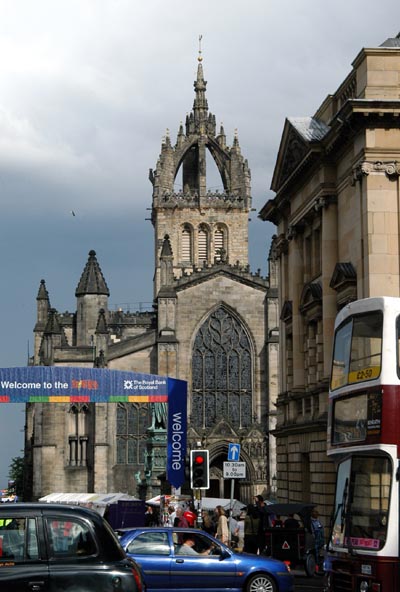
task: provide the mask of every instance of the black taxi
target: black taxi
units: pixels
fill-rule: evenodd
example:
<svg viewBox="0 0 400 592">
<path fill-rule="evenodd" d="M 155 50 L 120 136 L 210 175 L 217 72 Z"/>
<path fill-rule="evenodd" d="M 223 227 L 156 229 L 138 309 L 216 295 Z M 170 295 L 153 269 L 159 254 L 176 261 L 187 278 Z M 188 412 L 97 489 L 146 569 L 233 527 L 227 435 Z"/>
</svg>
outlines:
<svg viewBox="0 0 400 592">
<path fill-rule="evenodd" d="M 62 590 L 72 592 L 143 592 L 141 571 L 135 561 L 127 557 L 112 529 L 99 513 L 83 507 L 57 504 L 29 503 L 0 503 L 0 592 L 58 592 Z"/>
</svg>

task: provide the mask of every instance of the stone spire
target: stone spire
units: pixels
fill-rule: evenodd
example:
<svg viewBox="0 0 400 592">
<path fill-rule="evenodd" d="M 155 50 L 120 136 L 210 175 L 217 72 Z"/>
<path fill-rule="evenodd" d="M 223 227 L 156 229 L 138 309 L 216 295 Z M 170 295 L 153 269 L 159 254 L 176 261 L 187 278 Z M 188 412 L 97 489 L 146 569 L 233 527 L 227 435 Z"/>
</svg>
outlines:
<svg viewBox="0 0 400 592">
<path fill-rule="evenodd" d="M 208 105 L 205 93 L 206 93 L 206 89 L 207 83 L 204 79 L 202 63 L 201 46 L 200 44 L 199 51 L 197 73 L 197 78 L 194 83 L 195 93 L 196 95 L 194 100 L 193 109 L 195 129 L 197 133 L 205 133 L 208 114 Z M 201 43 L 201 35 L 198 42 Z"/>
<path fill-rule="evenodd" d="M 46 280 L 42 279 L 39 288 L 37 298 L 37 328 L 43 329 L 47 321 L 48 314 L 50 309 L 50 301 L 48 292 L 46 288 L 45 281 Z"/>
<path fill-rule="evenodd" d="M 160 256 L 160 261 L 161 281 L 160 286 L 161 288 L 170 287 L 173 283 L 174 279 L 173 268 L 173 254 L 168 233 L 164 238 L 164 239 Z"/>
<path fill-rule="evenodd" d="M 78 310 L 76 326 L 76 345 L 81 346 L 87 346 L 92 343 L 96 330 L 100 309 L 108 310 L 108 298 L 110 294 L 109 290 L 97 260 L 95 250 L 89 251 L 89 257 L 82 274 L 75 293 L 78 302 L 77 306 Z"/>
<path fill-rule="evenodd" d="M 81 276 L 79 283 L 76 289 L 75 295 L 78 297 L 83 295 L 90 294 L 104 295 L 109 296 L 110 294 L 109 290 L 97 260 L 95 250 L 90 250 L 88 261 Z"/>
</svg>

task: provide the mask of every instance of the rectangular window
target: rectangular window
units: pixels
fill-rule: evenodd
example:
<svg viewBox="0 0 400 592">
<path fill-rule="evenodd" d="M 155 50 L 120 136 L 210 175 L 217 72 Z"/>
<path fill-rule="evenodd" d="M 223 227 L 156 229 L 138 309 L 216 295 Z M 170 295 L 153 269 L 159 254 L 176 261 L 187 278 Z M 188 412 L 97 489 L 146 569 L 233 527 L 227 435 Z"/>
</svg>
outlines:
<svg viewBox="0 0 400 592">
<path fill-rule="evenodd" d="M 95 554 L 97 550 L 96 544 L 88 525 L 73 518 L 66 520 L 61 520 L 53 518 L 46 518 L 47 532 L 50 544 L 50 553 L 52 557 L 84 557 Z"/>
<path fill-rule="evenodd" d="M 24 519 L 19 516 L 14 517 L 0 519 L 0 567 L 2 561 L 19 561 L 34 560 L 39 558 L 38 545 L 38 541 L 36 529 L 36 523 L 34 518 Z"/>
<path fill-rule="evenodd" d="M 380 392 L 373 392 L 344 398 L 334 402 L 333 413 L 333 427 L 332 438 L 333 444 L 347 443 L 366 440 L 367 436 L 379 435 L 381 430 L 382 397 Z"/>
<path fill-rule="evenodd" d="M 389 507 L 392 467 L 390 458 L 383 455 L 378 456 L 355 456 L 342 462 L 338 467 L 335 502 L 334 520 L 331 544 L 335 547 L 358 549 L 380 550 L 385 546 L 389 517 Z"/>
<path fill-rule="evenodd" d="M 331 391 L 346 385 L 379 378 L 381 367 L 382 335 L 383 316 L 381 311 L 358 315 L 348 320 L 338 328 L 335 334 L 331 381 Z"/>
</svg>

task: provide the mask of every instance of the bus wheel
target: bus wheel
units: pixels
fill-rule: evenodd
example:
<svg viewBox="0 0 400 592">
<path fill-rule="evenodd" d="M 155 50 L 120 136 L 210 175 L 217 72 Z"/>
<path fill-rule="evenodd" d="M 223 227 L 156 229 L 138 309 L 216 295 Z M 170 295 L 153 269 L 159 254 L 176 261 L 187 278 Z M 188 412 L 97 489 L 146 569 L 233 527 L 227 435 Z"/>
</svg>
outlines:
<svg viewBox="0 0 400 592">
<path fill-rule="evenodd" d="M 271 577 L 266 574 L 259 574 L 253 576 L 249 581 L 246 587 L 246 592 L 276 592 L 276 587 L 274 582 Z"/>
<path fill-rule="evenodd" d="M 312 577 L 315 575 L 316 571 L 316 561 L 315 557 L 313 553 L 309 553 L 306 557 L 305 562 L 305 570 L 308 577 Z"/>
</svg>

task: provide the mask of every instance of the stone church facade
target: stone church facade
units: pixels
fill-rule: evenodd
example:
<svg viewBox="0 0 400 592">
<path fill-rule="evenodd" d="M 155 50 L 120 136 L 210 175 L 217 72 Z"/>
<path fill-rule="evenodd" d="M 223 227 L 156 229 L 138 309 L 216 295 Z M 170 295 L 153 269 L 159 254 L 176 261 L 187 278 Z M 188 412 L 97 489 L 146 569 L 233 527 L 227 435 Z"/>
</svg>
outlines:
<svg viewBox="0 0 400 592">
<path fill-rule="evenodd" d="M 154 231 L 154 257 L 155 261 L 153 310 L 146 312 L 113 311 L 109 305 L 110 292 L 95 252 L 91 250 L 76 289 L 76 312 L 59 313 L 51 304 L 46 284 L 42 279 L 38 292 L 33 365 L 102 367 L 174 377 L 188 382 L 188 448 L 204 447 L 210 451 L 211 485 L 208 496 L 230 497 L 230 484 L 223 479 L 223 461 L 227 460 L 228 443 L 241 443 L 241 460 L 246 463 L 246 479 L 235 482 L 235 496 L 247 503 L 257 493 L 269 494 L 276 474 L 274 437 L 270 434 L 275 426 L 278 358 L 277 278 L 275 261 L 270 262 L 269 278 L 250 272 L 248 258 L 248 220 L 251 209 L 250 171 L 235 134 L 232 146 L 228 146 L 223 126 L 217 131 L 215 116 L 208 109 L 201 53 L 198 62 L 193 109 L 180 126 L 174 146 L 167 132 L 155 169 L 148 174 L 153 188 L 151 218 Z M 165 411 L 162 407 L 131 403 L 74 405 L 33 403 L 26 406 L 25 472 L 25 498 L 35 499 L 52 492 L 104 492 L 119 491 L 147 498 L 161 491 L 165 474 L 166 446 Z M 221 191 L 210 191 L 207 183 L 207 161 L 211 157 L 221 178 Z"/>
<path fill-rule="evenodd" d="M 271 256 L 279 268 L 280 364 L 277 429 L 276 430 L 279 501 L 311 501 L 319 506 L 327 526 L 332 506 L 335 477 L 334 467 L 326 455 L 328 393 L 334 320 L 338 311 L 351 300 L 376 296 L 400 296 L 399 220 L 400 216 L 400 40 L 399 36 L 387 40 L 378 48 L 363 48 L 355 59 L 350 73 L 335 93 L 329 95 L 312 117 L 288 118 L 285 123 L 272 182 L 276 196 L 265 204 L 260 213 L 261 218 L 277 225 L 277 233 L 273 240 Z"/>
</svg>

